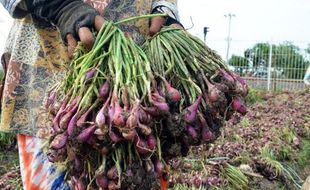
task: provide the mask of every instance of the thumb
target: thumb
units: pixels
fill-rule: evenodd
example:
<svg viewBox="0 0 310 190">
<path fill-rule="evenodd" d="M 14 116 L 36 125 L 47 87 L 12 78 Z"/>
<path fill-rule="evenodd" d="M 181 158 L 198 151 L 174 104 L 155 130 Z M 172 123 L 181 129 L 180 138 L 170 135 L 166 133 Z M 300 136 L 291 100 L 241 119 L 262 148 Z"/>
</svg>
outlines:
<svg viewBox="0 0 310 190">
<path fill-rule="evenodd" d="M 165 17 L 155 17 L 151 19 L 151 24 L 149 29 L 149 33 L 151 37 L 152 36 L 156 34 L 156 33 L 160 31 L 161 27 L 165 24 L 166 20 Z"/>
</svg>

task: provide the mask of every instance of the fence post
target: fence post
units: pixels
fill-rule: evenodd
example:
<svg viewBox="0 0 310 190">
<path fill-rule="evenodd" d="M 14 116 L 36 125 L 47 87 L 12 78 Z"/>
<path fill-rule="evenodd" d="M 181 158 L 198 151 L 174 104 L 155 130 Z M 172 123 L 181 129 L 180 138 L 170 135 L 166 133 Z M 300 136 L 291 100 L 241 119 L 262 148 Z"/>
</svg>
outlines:
<svg viewBox="0 0 310 190">
<path fill-rule="evenodd" d="M 270 46 L 269 51 L 269 55 L 268 68 L 267 83 L 267 90 L 270 91 L 271 81 L 271 73 L 272 59 L 272 43 L 269 43 Z"/>
</svg>

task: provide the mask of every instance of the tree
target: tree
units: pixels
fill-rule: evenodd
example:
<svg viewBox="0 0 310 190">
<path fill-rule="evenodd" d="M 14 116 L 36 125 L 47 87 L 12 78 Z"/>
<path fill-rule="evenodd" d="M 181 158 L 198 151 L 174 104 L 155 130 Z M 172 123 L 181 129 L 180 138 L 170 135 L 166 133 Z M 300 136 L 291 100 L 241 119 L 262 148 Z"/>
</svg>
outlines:
<svg viewBox="0 0 310 190">
<path fill-rule="evenodd" d="M 302 79 L 306 68 L 309 64 L 309 60 L 307 60 L 304 54 L 299 47 L 290 42 L 285 42 L 278 45 L 272 45 L 272 66 L 275 70 L 281 72 L 286 78 L 297 79 Z M 250 61 L 254 69 L 263 67 L 267 69 L 268 64 L 269 60 L 270 47 L 271 45 L 268 43 L 257 43 L 251 48 L 246 49 L 244 53 L 244 59 Z M 232 65 L 240 65 L 241 62 L 238 62 L 238 60 L 242 60 L 242 58 L 233 56 L 229 62 Z M 306 51 L 306 52 L 310 53 L 310 43 L 309 46 Z"/>
<path fill-rule="evenodd" d="M 248 59 L 245 58 L 245 57 L 234 55 L 233 54 L 229 61 L 229 65 L 236 67 L 248 67 L 249 65 L 248 66 L 249 62 Z"/>
<path fill-rule="evenodd" d="M 246 71 L 248 69 L 249 65 L 249 60 L 244 57 L 235 55 L 231 55 L 233 56 L 229 59 L 229 65 L 233 66 L 235 69 L 235 73 L 236 71 L 239 75 L 243 76 L 245 70 Z"/>
</svg>

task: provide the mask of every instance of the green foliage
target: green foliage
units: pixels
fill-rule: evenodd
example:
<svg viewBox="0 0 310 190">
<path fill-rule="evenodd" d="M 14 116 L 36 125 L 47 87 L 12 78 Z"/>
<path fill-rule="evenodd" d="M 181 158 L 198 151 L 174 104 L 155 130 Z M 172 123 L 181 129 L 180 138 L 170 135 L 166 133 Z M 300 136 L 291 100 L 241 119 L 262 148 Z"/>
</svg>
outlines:
<svg viewBox="0 0 310 190">
<path fill-rule="evenodd" d="M 206 189 L 202 187 L 198 187 L 198 188 L 194 186 L 190 186 L 182 184 L 177 184 L 172 188 L 170 189 L 173 190 L 201 190 Z"/>
<path fill-rule="evenodd" d="M 266 167 L 268 167 L 272 169 L 277 177 L 281 176 L 279 175 L 283 176 L 289 181 L 298 189 L 302 188 L 301 187 L 302 181 L 294 169 L 293 169 L 287 165 L 280 163 L 282 162 L 277 161 L 277 159 L 273 151 L 266 145 L 261 150 L 261 156 L 260 154 L 261 159 L 266 165 Z"/>
<path fill-rule="evenodd" d="M 222 167 L 221 172 L 221 173 L 228 183 L 228 187 L 225 189 L 229 188 L 227 189 L 243 190 L 248 189 L 248 186 L 249 182 L 247 178 L 242 172 L 240 169 L 229 164 L 226 164 Z"/>
<path fill-rule="evenodd" d="M 298 154 L 298 164 L 302 167 L 304 167 L 310 163 L 309 161 L 310 157 L 310 140 L 303 140 L 302 143 L 302 148 L 300 152 Z"/>
<path fill-rule="evenodd" d="M 245 102 L 246 100 L 246 103 L 251 105 L 258 102 L 262 102 L 263 100 L 262 91 L 257 90 L 250 88 L 247 96 L 246 97 Z"/>
<path fill-rule="evenodd" d="M 248 118 L 243 118 L 240 123 L 241 126 L 245 128 L 251 127 L 250 126 L 250 122 Z"/>
<path fill-rule="evenodd" d="M 247 58 L 241 56 L 233 55 L 232 56 L 229 60 L 229 65 L 233 66 L 240 70 L 240 73 L 237 74 L 242 74 L 242 68 L 245 68 L 249 66 L 249 62 Z"/>
<path fill-rule="evenodd" d="M 281 139 L 282 139 L 288 143 L 292 143 L 295 137 L 296 137 L 294 131 L 287 126 L 286 126 L 282 128 L 280 135 L 281 135 Z"/>
<path fill-rule="evenodd" d="M 0 147 L 3 147 L 4 146 L 13 144 L 16 140 L 16 139 L 15 135 L 6 133 L 0 132 Z"/>
<path fill-rule="evenodd" d="M 279 152 L 277 154 L 277 158 L 280 160 L 291 160 L 293 156 L 293 151 L 292 147 L 288 144 L 284 143 L 283 142 L 280 146 Z"/>
<path fill-rule="evenodd" d="M 276 176 L 280 176 L 283 172 L 283 168 L 282 164 L 278 161 L 277 162 L 276 157 L 274 153 L 269 147 L 270 146 L 266 145 L 261 149 L 261 156 L 260 154 L 261 159 L 266 165 L 268 167 L 272 168 L 274 171 Z"/>
<path fill-rule="evenodd" d="M 272 67 L 278 69 L 286 78 L 295 79 L 302 79 L 304 75 L 306 69 L 310 62 L 306 58 L 304 54 L 299 47 L 290 42 L 285 42 L 278 45 L 272 45 Z M 238 65 L 238 62 L 242 67 L 244 63 L 236 60 L 251 60 L 254 69 L 260 66 L 267 67 L 269 61 L 270 43 L 257 43 L 252 47 L 247 49 L 244 53 L 244 58 L 240 57 L 232 57 L 230 64 Z M 310 53 L 310 45 L 306 51 L 306 52 Z M 276 75 L 275 73 L 272 74 Z M 247 63 L 249 62 L 244 62 Z"/>
<path fill-rule="evenodd" d="M 0 80 L 3 80 L 4 74 L 4 72 L 2 66 L 0 66 Z"/>
</svg>

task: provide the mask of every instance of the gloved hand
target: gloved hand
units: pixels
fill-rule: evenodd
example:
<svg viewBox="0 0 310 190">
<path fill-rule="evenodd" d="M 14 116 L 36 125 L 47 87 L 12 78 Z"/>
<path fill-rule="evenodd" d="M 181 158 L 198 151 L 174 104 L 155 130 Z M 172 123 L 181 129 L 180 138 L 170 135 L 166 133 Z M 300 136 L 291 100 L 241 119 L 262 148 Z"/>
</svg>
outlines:
<svg viewBox="0 0 310 190">
<path fill-rule="evenodd" d="M 77 41 L 81 41 L 86 49 L 90 50 L 94 42 L 94 37 L 92 34 L 91 30 L 95 29 L 99 31 L 104 22 L 104 20 L 94 8 L 80 0 L 27 0 L 27 6 L 30 13 L 40 18 L 42 18 L 52 23 L 58 27 L 60 31 L 63 40 L 68 46 L 68 53 L 70 57 L 72 56 L 77 44 Z"/>
</svg>

